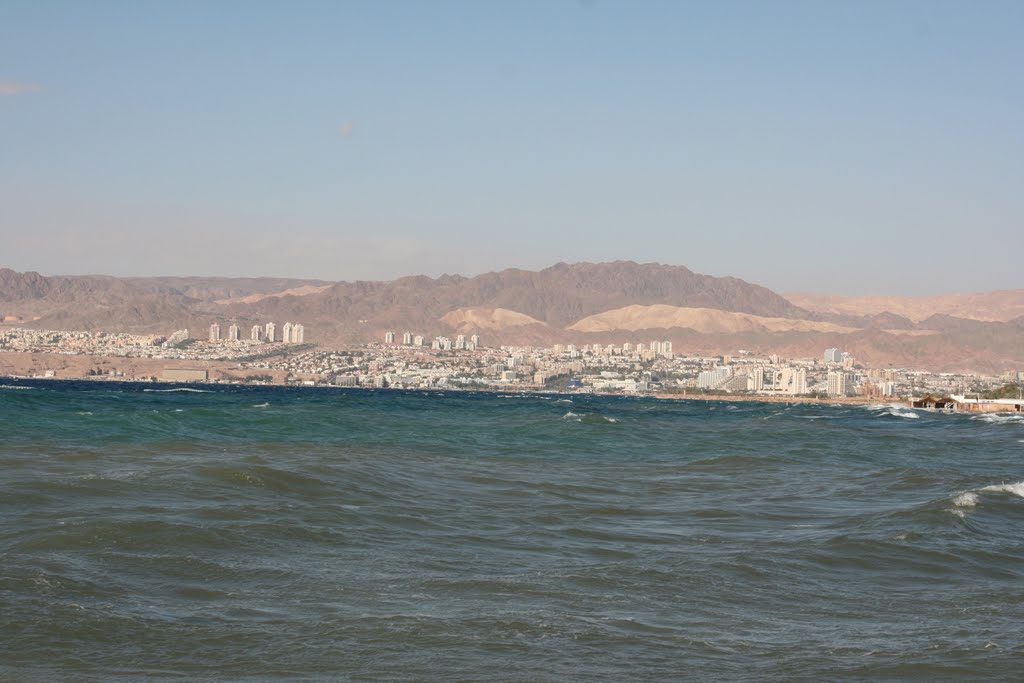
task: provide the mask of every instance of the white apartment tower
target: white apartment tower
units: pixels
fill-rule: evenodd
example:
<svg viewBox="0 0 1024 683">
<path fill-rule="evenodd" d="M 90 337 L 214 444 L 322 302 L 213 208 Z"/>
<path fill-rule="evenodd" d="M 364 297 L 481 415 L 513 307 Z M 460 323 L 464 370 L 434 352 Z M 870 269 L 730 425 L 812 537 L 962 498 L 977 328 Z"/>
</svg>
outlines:
<svg viewBox="0 0 1024 683">
<path fill-rule="evenodd" d="M 764 368 L 759 366 L 752 369 L 747 375 L 747 389 L 750 391 L 762 391 L 764 388 Z"/>
<path fill-rule="evenodd" d="M 466 349 L 466 340 L 464 335 L 457 335 L 454 348 L 458 350 Z"/>
<path fill-rule="evenodd" d="M 220 325 L 215 322 L 211 324 L 209 332 L 209 339 L 211 342 L 220 340 Z"/>
<path fill-rule="evenodd" d="M 291 343 L 292 339 L 292 325 L 290 322 L 286 322 L 283 326 L 282 331 L 282 343 Z"/>
<path fill-rule="evenodd" d="M 252 341 L 261 341 L 262 336 L 261 332 L 261 328 L 258 324 L 252 326 L 251 331 L 251 337 L 250 337 Z"/>
<path fill-rule="evenodd" d="M 275 337 L 276 327 L 273 322 L 270 322 L 265 325 L 265 340 L 268 342 L 275 342 Z"/>
<path fill-rule="evenodd" d="M 394 344 L 395 340 L 395 333 L 389 330 L 385 333 L 384 338 L 384 342 L 387 344 Z"/>
<path fill-rule="evenodd" d="M 228 331 L 228 339 L 232 341 L 238 341 L 240 338 L 240 331 L 238 325 L 233 323 L 229 326 Z"/>
<path fill-rule="evenodd" d="M 831 396 L 842 396 L 846 395 L 847 389 L 847 373 L 839 371 L 830 371 L 827 376 L 827 393 Z"/>
<path fill-rule="evenodd" d="M 412 332 L 407 331 L 403 334 L 402 343 L 405 345 L 411 345 L 413 340 Z"/>
<path fill-rule="evenodd" d="M 480 339 L 478 335 L 476 334 L 471 335 L 471 336 L 469 341 L 473 344 L 474 348 L 476 348 L 480 346 Z"/>
</svg>

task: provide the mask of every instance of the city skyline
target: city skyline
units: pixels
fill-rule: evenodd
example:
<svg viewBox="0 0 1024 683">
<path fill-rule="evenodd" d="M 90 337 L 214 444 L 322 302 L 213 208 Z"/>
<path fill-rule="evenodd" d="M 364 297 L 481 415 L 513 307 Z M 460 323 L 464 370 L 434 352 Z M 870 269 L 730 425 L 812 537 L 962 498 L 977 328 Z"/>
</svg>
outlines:
<svg viewBox="0 0 1024 683">
<path fill-rule="evenodd" d="M 1015 254 L 997 246 L 1017 229 L 1022 209 L 1024 93 L 1017 84 L 1024 53 L 1016 34 L 1024 15 L 1019 3 L 746 3 L 527 3 L 503 6 L 453 2 L 385 5 L 309 3 L 301 10 L 272 4 L 237 10 L 196 4 L 50 3 L 9 2 L 0 11 L 0 144 L 0 199 L 5 205 L 5 266 L 51 274 L 282 276 L 331 280 L 385 280 L 404 275 L 476 274 L 509 267 L 540 268 L 558 262 L 653 261 L 683 264 L 700 273 L 735 276 L 776 290 L 850 294 L 926 294 L 1019 288 Z"/>
</svg>

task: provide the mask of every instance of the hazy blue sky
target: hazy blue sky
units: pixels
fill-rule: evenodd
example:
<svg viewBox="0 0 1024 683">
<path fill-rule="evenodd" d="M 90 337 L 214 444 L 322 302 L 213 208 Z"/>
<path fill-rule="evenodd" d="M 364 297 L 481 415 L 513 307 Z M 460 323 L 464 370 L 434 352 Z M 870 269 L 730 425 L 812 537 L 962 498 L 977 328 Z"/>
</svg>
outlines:
<svg viewBox="0 0 1024 683">
<path fill-rule="evenodd" d="M 0 266 L 55 273 L 274 275 L 346 280 L 455 272 L 469 275 L 507 267 L 541 268 L 559 261 L 655 260 L 717 275 L 733 275 L 783 291 L 806 290 L 839 293 L 920 293 L 1024 287 L 1024 2 L 659 2 L 568 1 L 362 2 L 61 2 L 4 0 L 0 5 Z"/>
</svg>

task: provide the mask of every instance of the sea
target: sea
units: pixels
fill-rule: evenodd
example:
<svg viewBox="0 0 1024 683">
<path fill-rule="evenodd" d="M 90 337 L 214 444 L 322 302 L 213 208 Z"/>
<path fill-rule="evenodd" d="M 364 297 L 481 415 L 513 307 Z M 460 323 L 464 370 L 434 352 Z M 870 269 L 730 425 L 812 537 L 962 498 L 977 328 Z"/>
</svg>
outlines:
<svg viewBox="0 0 1024 683">
<path fill-rule="evenodd" d="M 4 379 L 0 398 L 0 681 L 433 681 L 1020 680 L 1024 674 L 1024 415 L 938 415 L 895 405 L 782 404 L 577 395 L 408 391 Z"/>
</svg>

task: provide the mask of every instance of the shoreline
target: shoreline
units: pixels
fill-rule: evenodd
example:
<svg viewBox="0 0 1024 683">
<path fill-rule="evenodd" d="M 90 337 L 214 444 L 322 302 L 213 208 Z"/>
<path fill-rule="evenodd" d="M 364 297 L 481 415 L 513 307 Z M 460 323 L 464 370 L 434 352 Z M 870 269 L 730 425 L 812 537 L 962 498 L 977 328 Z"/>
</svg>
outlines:
<svg viewBox="0 0 1024 683">
<path fill-rule="evenodd" d="M 587 391 L 579 392 L 540 389 L 533 387 L 466 387 L 460 386 L 438 387 L 394 387 L 340 386 L 328 384 L 306 384 L 302 383 L 207 381 L 181 381 L 151 380 L 127 377 L 96 376 L 78 377 L 36 377 L 0 374 L 0 387 L 8 381 L 52 382 L 80 382 L 185 387 L 231 386 L 310 389 L 327 389 L 353 391 L 399 391 L 421 393 L 475 393 L 529 395 L 590 396 L 661 400 L 739 403 L 774 403 L 824 405 L 846 404 L 855 405 L 868 405 L 887 402 L 875 398 L 859 397 L 833 397 L 823 398 L 788 396 L 686 394 L 657 392 L 641 393 L 626 393 Z M 908 401 L 894 400 L 887 403 L 905 405 Z"/>
</svg>

